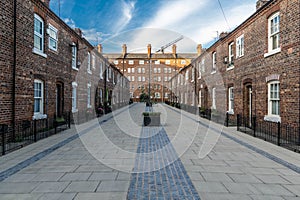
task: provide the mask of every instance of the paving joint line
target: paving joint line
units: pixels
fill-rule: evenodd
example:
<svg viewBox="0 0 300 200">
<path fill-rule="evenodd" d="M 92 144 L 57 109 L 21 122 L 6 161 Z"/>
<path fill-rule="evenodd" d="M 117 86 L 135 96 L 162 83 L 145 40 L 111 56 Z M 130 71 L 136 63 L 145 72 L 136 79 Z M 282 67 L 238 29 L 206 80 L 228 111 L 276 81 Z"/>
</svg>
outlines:
<svg viewBox="0 0 300 200">
<path fill-rule="evenodd" d="M 284 160 L 265 151 L 250 144 L 239 139 L 235 137 L 230 135 L 229 133 L 222 131 L 221 130 L 221 134 L 231 140 L 253 151 L 271 160 L 288 168 L 300 174 L 300 167 L 297 166 Z M 181 114 L 197 123 L 201 124 L 201 125 L 211 129 L 212 130 L 216 133 L 220 133 L 219 132 L 216 128 L 211 127 L 204 123 L 199 120 L 199 121 L 194 119 L 187 115 L 178 111 L 171 107 L 167 106 L 165 106 L 169 109 L 180 114 Z"/>
<path fill-rule="evenodd" d="M 29 166 L 43 158 L 47 156 L 51 153 L 60 148 L 64 146 L 83 135 L 86 134 L 100 125 L 112 119 L 116 116 L 126 111 L 127 110 L 126 106 L 125 109 L 123 106 L 124 109 L 116 114 L 109 117 L 81 131 L 75 135 L 72 136 L 46 149 L 41 152 L 36 154 L 25 160 L 4 171 L 0 172 L 0 182 L 15 174 L 25 168 Z M 138 104 L 133 104 L 128 107 L 128 109 L 130 108 Z"/>
</svg>

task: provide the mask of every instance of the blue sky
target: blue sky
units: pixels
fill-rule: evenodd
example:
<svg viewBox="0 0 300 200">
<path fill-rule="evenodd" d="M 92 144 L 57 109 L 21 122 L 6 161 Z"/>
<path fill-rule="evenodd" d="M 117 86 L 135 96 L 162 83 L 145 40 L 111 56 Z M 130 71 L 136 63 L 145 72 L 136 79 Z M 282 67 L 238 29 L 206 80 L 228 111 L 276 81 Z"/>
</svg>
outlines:
<svg viewBox="0 0 300 200">
<path fill-rule="evenodd" d="M 72 27 L 80 27 L 83 31 L 84 37 L 93 44 L 102 43 L 104 48 L 104 52 L 120 52 L 122 44 L 126 43 L 129 51 L 144 51 L 148 43 L 151 43 L 153 48 L 157 49 L 161 46 L 183 35 L 184 39 L 177 43 L 178 51 L 185 52 L 192 52 L 196 51 L 196 45 L 200 43 L 207 48 L 216 38 L 219 32 L 232 30 L 255 12 L 255 8 L 256 0 L 219 0 L 224 11 L 227 22 L 224 17 L 220 6 L 218 0 L 117 0 L 60 0 L 60 17 L 68 24 Z M 50 0 L 50 7 L 55 13 L 59 15 L 58 0 Z"/>
</svg>

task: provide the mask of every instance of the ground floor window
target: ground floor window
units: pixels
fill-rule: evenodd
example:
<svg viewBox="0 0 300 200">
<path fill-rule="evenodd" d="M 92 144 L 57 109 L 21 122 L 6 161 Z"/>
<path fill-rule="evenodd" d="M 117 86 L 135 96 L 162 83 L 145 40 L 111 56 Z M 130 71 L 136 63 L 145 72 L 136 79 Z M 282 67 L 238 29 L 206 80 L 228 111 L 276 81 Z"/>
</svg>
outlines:
<svg viewBox="0 0 300 200">
<path fill-rule="evenodd" d="M 269 97 L 268 104 L 268 114 L 270 115 L 274 115 L 279 116 L 280 114 L 280 91 L 279 82 L 277 81 L 273 82 L 270 82 L 268 85 L 268 99 Z"/>
<path fill-rule="evenodd" d="M 77 112 L 77 86 L 78 86 L 76 82 L 73 82 L 72 85 L 72 112 Z"/>
<path fill-rule="evenodd" d="M 235 88 L 231 87 L 228 89 L 228 112 L 230 113 L 234 113 L 234 94 L 233 89 Z"/>
<path fill-rule="evenodd" d="M 87 84 L 87 107 L 90 108 L 91 108 L 91 84 Z"/>
</svg>

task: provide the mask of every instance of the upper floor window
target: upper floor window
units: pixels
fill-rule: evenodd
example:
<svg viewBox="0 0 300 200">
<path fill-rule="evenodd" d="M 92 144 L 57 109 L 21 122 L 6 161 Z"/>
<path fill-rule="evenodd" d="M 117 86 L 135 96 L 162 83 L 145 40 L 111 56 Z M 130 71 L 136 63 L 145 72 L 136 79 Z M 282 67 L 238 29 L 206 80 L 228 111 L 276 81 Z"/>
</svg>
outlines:
<svg viewBox="0 0 300 200">
<path fill-rule="evenodd" d="M 142 73 L 145 73 L 145 68 L 142 68 Z"/>
<path fill-rule="evenodd" d="M 93 69 L 95 69 L 96 61 L 95 55 L 92 54 L 92 65 Z"/>
<path fill-rule="evenodd" d="M 165 64 L 170 65 L 170 60 L 166 60 L 165 63 Z"/>
<path fill-rule="evenodd" d="M 168 68 L 168 73 L 172 73 L 172 69 L 170 68 Z"/>
<path fill-rule="evenodd" d="M 118 60 L 114 60 L 114 64 L 117 65 L 118 65 L 119 61 L 118 63 Z"/>
<path fill-rule="evenodd" d="M 41 53 L 44 53 L 44 22 L 42 18 L 36 14 L 34 14 L 34 51 Z"/>
<path fill-rule="evenodd" d="M 192 75 L 191 80 L 194 81 L 195 75 L 195 68 L 193 66 L 192 71 Z"/>
<path fill-rule="evenodd" d="M 228 68 L 233 66 L 234 54 L 233 47 L 234 43 L 232 42 L 231 42 L 228 47 Z"/>
<path fill-rule="evenodd" d="M 103 62 L 100 62 L 100 79 L 103 79 Z"/>
<path fill-rule="evenodd" d="M 213 52 L 212 57 L 212 71 L 215 72 L 217 67 L 217 61 L 216 56 L 217 56 L 216 52 Z"/>
<path fill-rule="evenodd" d="M 144 60 L 139 60 L 139 64 L 142 65 L 144 64 Z"/>
<path fill-rule="evenodd" d="M 236 54 L 237 58 L 244 56 L 244 35 L 242 35 L 236 39 Z"/>
<path fill-rule="evenodd" d="M 134 73 L 135 73 L 135 68 L 131 68 L 131 72 Z"/>
<path fill-rule="evenodd" d="M 161 73 L 161 68 L 157 68 L 157 73 Z"/>
<path fill-rule="evenodd" d="M 57 51 L 58 49 L 57 45 L 58 43 L 58 31 L 55 27 L 50 24 L 49 25 L 49 30 L 48 28 L 49 38 L 49 48 L 52 50 Z"/>
<path fill-rule="evenodd" d="M 141 73 L 142 72 L 141 68 L 138 68 L 138 73 Z"/>
<path fill-rule="evenodd" d="M 87 59 L 87 70 L 90 74 L 91 72 L 91 56 L 90 52 L 88 52 Z"/>
<path fill-rule="evenodd" d="M 128 64 L 131 65 L 135 64 L 134 63 L 134 61 L 133 60 L 129 60 Z"/>
<path fill-rule="evenodd" d="M 128 68 L 128 73 L 131 73 L 131 68 Z"/>
<path fill-rule="evenodd" d="M 181 60 L 181 64 L 184 65 L 186 64 L 186 60 Z"/>
<path fill-rule="evenodd" d="M 157 68 L 154 68 L 153 72 L 154 70 L 154 73 L 157 73 Z"/>
<path fill-rule="evenodd" d="M 155 63 L 156 64 L 160 64 L 160 60 L 156 60 Z"/>
<path fill-rule="evenodd" d="M 77 47 L 75 43 L 73 43 L 72 46 L 72 68 L 74 69 L 78 69 L 77 64 Z"/>
<path fill-rule="evenodd" d="M 271 52 L 280 49 L 279 40 L 280 42 L 279 32 L 280 34 L 280 16 L 278 11 L 277 13 L 273 14 L 268 20 L 268 33 L 269 37 L 268 46 L 268 51 Z"/>
</svg>

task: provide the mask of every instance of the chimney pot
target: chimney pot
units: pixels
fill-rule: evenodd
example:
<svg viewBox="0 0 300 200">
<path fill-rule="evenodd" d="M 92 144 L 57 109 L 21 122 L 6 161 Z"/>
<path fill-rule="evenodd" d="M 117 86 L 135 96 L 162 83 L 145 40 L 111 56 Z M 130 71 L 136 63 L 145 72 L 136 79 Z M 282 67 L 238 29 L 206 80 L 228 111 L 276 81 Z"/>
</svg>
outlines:
<svg viewBox="0 0 300 200">
<path fill-rule="evenodd" d="M 41 0 L 49 9 L 50 1 L 50 0 Z"/>
<path fill-rule="evenodd" d="M 97 47 L 98 53 L 102 54 L 103 53 L 103 49 L 102 44 L 98 44 Z"/>
</svg>

